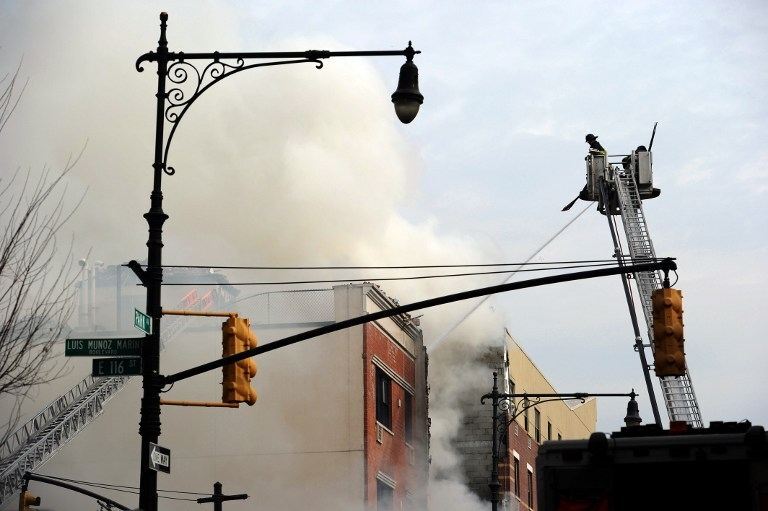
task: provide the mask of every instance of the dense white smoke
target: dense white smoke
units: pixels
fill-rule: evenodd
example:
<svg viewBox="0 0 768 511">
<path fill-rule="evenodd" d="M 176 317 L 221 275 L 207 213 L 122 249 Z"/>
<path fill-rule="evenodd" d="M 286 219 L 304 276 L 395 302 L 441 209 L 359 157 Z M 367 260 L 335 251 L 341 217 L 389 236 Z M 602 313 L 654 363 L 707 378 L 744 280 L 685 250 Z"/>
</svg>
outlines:
<svg viewBox="0 0 768 511">
<path fill-rule="evenodd" d="M 248 72 L 215 86 L 196 103 L 180 125 L 168 159 L 177 174 L 164 177 L 165 211 L 171 216 L 165 227 L 165 262 L 219 266 L 243 264 L 306 265 L 344 264 L 355 265 L 448 264 L 485 262 L 498 257 L 476 240 L 439 235 L 434 221 L 410 221 L 399 211 L 411 201 L 417 201 L 421 161 L 417 147 L 408 141 L 408 128 L 399 129 L 389 98 L 400 61 L 393 58 L 385 81 L 365 59 L 336 59 L 317 71 L 311 64 Z M 112 263 L 145 257 L 146 223 L 140 216 L 149 206 L 154 115 L 153 90 L 155 71 L 150 63 L 142 75 L 133 70 L 133 61 L 157 40 L 155 6 L 124 6 L 118 21 L 108 12 L 50 5 L 38 12 L 21 12 L 14 33 L 27 47 L 23 70 L 32 80 L 9 136 L 0 142 L 14 164 L 56 163 L 89 141 L 85 156 L 72 174 L 71 187 L 76 193 L 87 187 L 87 197 L 70 224 L 80 254 L 92 250 L 94 257 Z M 467 349 L 452 351 L 449 345 L 485 345 L 502 334 L 501 319 L 485 305 L 446 344 L 446 350 L 433 356 L 430 370 L 433 468 L 440 476 L 430 489 L 432 509 L 465 511 L 479 505 L 463 486 L 451 440 L 462 421 L 458 406 L 466 397 L 466 389 L 481 386 L 488 378 L 487 371 L 466 362 Z M 169 35 L 172 49 L 242 48 L 235 25 L 226 11 L 186 6 L 171 11 Z M 494 279 L 450 279 L 381 283 L 386 292 L 403 303 L 498 282 Z M 427 343 L 471 305 L 459 304 L 424 312 L 423 326 Z M 272 42 L 260 49 L 345 48 L 338 41 L 313 39 Z M 305 274 L 231 274 L 233 280 L 297 279 Z M 31 26 L 41 23 L 56 28 L 43 36 Z M 340 278 L 387 276 L 371 271 Z M 213 31 L 194 30 L 202 18 Z M 50 59 L 53 46 L 61 47 L 55 60 Z M 6 48 L 3 62 L 14 60 Z"/>
<path fill-rule="evenodd" d="M 478 510 L 487 509 L 489 503 L 481 501 L 466 487 L 461 455 L 457 450 L 454 441 L 460 433 L 460 428 L 464 419 L 463 410 L 477 410 L 477 404 L 483 394 L 490 391 L 491 375 L 487 365 L 478 361 L 478 355 L 496 339 L 500 338 L 502 331 L 489 332 L 481 336 L 478 332 L 463 326 L 450 336 L 430 356 L 430 383 L 435 392 L 431 395 L 430 410 L 432 430 L 431 454 L 432 458 L 430 487 L 431 509 L 457 509 Z"/>
</svg>

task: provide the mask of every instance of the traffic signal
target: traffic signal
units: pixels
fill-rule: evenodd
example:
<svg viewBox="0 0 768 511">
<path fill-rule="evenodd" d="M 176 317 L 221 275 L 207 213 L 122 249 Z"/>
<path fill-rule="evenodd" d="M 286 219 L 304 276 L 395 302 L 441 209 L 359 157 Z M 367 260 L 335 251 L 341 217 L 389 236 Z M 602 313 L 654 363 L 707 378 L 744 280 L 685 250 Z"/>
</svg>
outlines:
<svg viewBox="0 0 768 511">
<path fill-rule="evenodd" d="M 255 362 L 252 357 L 234 363 L 223 366 L 222 399 L 223 403 L 240 403 L 244 402 L 251 405 L 255 404 L 257 397 L 256 391 L 251 386 L 251 378 L 255 376 L 257 370 Z M 251 330 L 249 319 L 241 318 L 236 315 L 231 315 L 222 325 L 222 331 L 223 357 L 233 355 L 257 346 L 257 338 Z"/>
<path fill-rule="evenodd" d="M 683 376 L 686 370 L 684 346 L 682 312 L 682 294 L 679 290 L 671 288 L 656 289 L 652 294 L 654 361 L 656 375 L 660 377 L 671 376 Z"/>
<path fill-rule="evenodd" d="M 34 496 L 30 492 L 25 490 L 21 492 L 19 500 L 19 511 L 34 511 L 28 506 L 39 506 L 41 502 L 40 497 Z"/>
</svg>

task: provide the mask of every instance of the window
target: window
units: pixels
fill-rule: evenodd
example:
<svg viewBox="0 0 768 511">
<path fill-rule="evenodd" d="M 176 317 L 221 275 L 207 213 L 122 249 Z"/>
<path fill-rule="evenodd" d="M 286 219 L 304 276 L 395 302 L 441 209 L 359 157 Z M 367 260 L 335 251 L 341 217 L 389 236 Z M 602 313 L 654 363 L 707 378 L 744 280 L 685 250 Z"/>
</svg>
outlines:
<svg viewBox="0 0 768 511">
<path fill-rule="evenodd" d="M 516 496 L 520 497 L 521 492 L 520 483 L 520 462 L 519 458 L 514 458 L 514 491 Z"/>
<path fill-rule="evenodd" d="M 552 426 L 550 421 L 548 421 L 547 424 L 547 440 L 552 440 Z"/>
<path fill-rule="evenodd" d="M 388 428 L 391 429 L 391 378 L 378 367 L 376 369 L 376 419 L 379 423 Z"/>
<path fill-rule="evenodd" d="M 529 508 L 533 509 L 533 473 L 529 470 L 527 474 L 527 481 L 528 485 L 527 492 L 527 503 Z"/>
<path fill-rule="evenodd" d="M 393 511 L 394 492 L 392 487 L 385 483 L 379 479 L 377 479 L 377 511 Z"/>
<path fill-rule="evenodd" d="M 410 393 L 406 392 L 404 394 L 404 434 L 406 443 L 412 443 L 413 437 L 413 398 Z"/>
<path fill-rule="evenodd" d="M 535 417 L 535 422 L 534 426 L 535 430 L 535 441 L 538 443 L 542 442 L 541 441 L 541 420 L 540 411 L 536 409 L 534 409 Z"/>
<path fill-rule="evenodd" d="M 509 385 L 510 393 L 513 394 L 515 393 L 515 384 L 513 380 L 511 378 L 509 381 Z M 514 404 L 515 403 L 515 399 L 513 396 L 510 401 Z"/>
</svg>

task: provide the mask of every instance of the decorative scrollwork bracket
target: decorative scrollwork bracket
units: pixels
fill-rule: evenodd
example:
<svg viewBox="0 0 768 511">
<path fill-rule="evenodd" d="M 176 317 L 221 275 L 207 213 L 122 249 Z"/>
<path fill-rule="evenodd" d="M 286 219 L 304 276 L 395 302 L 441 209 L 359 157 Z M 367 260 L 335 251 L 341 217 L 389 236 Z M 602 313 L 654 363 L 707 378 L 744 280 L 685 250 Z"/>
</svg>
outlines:
<svg viewBox="0 0 768 511">
<path fill-rule="evenodd" d="M 506 435 L 510 426 L 518 417 L 529 409 L 548 402 L 571 400 L 578 400 L 584 403 L 588 397 L 629 397 L 633 400 L 637 395 L 633 390 L 629 393 L 585 393 L 581 392 L 573 393 L 503 393 L 498 391 L 497 372 L 493 372 L 494 382 L 492 392 L 481 396 L 481 404 L 485 404 L 485 400 L 491 400 L 493 407 L 493 426 L 496 436 L 500 440 Z M 498 459 L 500 455 L 497 445 L 493 445 L 494 457 Z"/>
<path fill-rule="evenodd" d="M 186 55 L 182 52 L 166 54 L 164 59 L 168 65 L 164 66 L 167 90 L 163 93 L 164 105 L 162 120 L 169 128 L 163 144 L 161 168 L 168 175 L 176 174 L 174 167 L 167 165 L 170 146 L 179 124 L 190 107 L 202 94 L 227 77 L 245 70 L 254 68 L 293 64 L 314 63 L 317 70 L 324 68 L 321 59 L 327 52 L 309 50 L 304 58 L 277 60 L 247 64 L 245 58 L 217 52 L 202 55 L 196 54 Z M 158 61 L 158 54 L 151 52 L 140 57 L 136 63 L 136 68 L 139 72 L 143 71 L 142 63 L 146 61 Z"/>
</svg>

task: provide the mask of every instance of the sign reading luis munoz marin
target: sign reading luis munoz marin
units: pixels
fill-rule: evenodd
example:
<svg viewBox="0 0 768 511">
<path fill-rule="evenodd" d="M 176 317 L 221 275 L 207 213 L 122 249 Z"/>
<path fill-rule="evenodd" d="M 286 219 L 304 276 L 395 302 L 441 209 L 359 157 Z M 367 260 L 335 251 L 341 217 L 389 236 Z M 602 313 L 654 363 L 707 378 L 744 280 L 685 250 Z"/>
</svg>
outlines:
<svg viewBox="0 0 768 511">
<path fill-rule="evenodd" d="M 141 345 L 143 338 L 89 338 L 84 339 L 66 339 L 65 352 L 65 356 L 140 356 L 141 352 Z"/>
</svg>

